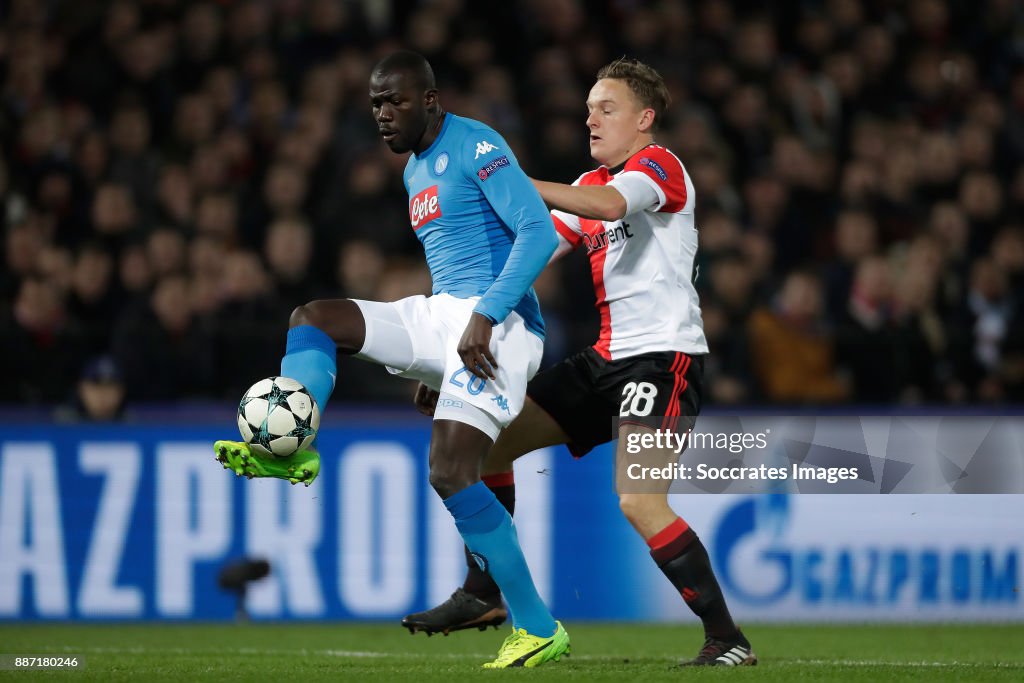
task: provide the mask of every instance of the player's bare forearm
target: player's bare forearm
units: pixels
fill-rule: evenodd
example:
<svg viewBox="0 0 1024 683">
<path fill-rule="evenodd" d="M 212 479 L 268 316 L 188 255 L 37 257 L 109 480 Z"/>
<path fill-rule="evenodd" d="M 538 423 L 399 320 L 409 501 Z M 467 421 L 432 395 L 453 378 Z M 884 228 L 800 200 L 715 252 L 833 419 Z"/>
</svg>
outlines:
<svg viewBox="0 0 1024 683">
<path fill-rule="evenodd" d="M 605 186 L 576 186 L 532 179 L 534 185 L 548 206 L 584 218 L 608 221 L 621 219 L 625 215 L 627 208 L 626 200 L 616 188 Z"/>
</svg>

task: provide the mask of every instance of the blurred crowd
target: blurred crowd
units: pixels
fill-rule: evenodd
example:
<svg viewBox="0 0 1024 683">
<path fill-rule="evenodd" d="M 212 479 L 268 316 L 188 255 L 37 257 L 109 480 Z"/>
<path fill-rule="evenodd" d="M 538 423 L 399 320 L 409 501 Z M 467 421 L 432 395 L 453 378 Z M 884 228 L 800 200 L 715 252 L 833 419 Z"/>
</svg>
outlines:
<svg viewBox="0 0 1024 683">
<path fill-rule="evenodd" d="M 406 160 L 381 144 L 366 101 L 369 70 L 377 59 L 397 47 L 418 50 L 433 62 L 446 109 L 490 123 L 504 135 L 531 176 L 567 183 L 589 168 L 584 101 L 598 67 L 623 54 L 649 62 L 664 74 L 675 101 L 657 139 L 680 155 L 695 183 L 701 244 L 698 283 L 711 352 L 706 368 L 710 404 L 987 403 L 1024 400 L 1024 7 L 1014 0 L 822 0 L 817 2 L 524 0 L 520 2 L 288 0 L 149 0 L 100 2 L 9 0 L 0 33 L 0 182 L 3 266 L 0 270 L 0 366 L 8 383 L 0 402 L 65 405 L 65 413 L 94 414 L 85 385 L 113 385 L 122 393 L 101 414 L 116 415 L 121 402 L 237 397 L 257 378 L 276 373 L 290 309 L 313 298 L 341 296 L 390 300 L 431 289 L 420 246 L 410 230 L 401 172 Z M 547 363 L 594 341 L 596 318 L 586 255 L 576 254 L 546 271 L 536 285 L 548 321 Z M 337 396 L 350 400 L 407 400 L 408 387 L 350 359 L 342 364 Z"/>
</svg>

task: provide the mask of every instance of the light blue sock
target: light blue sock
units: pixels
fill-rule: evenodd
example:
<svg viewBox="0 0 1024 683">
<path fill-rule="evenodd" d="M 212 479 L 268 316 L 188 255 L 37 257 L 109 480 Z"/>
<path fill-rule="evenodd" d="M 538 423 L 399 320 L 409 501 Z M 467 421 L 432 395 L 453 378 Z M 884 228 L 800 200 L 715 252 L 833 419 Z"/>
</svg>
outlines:
<svg viewBox="0 0 1024 683">
<path fill-rule="evenodd" d="M 290 328 L 287 337 L 286 353 L 281 362 L 281 375 L 292 378 L 304 385 L 313 396 L 322 416 L 329 398 L 334 389 L 337 372 L 336 357 L 337 351 L 335 342 L 319 328 L 309 325 Z"/>
<path fill-rule="evenodd" d="M 511 517 L 484 483 L 478 482 L 444 500 L 444 504 L 452 515 L 465 543 L 485 571 L 489 572 L 499 587 L 509 606 L 514 628 L 522 628 L 532 635 L 543 637 L 551 637 L 557 629 L 555 621 L 537 592 L 521 549 Z"/>
</svg>

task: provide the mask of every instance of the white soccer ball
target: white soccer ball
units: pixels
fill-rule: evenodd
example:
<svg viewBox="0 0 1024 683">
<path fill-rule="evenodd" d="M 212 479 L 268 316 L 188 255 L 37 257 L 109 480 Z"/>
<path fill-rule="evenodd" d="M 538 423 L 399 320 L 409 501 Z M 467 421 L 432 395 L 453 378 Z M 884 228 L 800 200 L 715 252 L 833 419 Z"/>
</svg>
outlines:
<svg viewBox="0 0 1024 683">
<path fill-rule="evenodd" d="M 320 422 L 320 411 L 313 397 L 302 384 L 291 378 L 274 376 L 256 382 L 245 394 L 240 402 L 237 415 L 237 423 L 243 439 L 256 451 L 264 455 L 286 457 L 301 449 L 307 448 L 315 438 Z"/>
</svg>

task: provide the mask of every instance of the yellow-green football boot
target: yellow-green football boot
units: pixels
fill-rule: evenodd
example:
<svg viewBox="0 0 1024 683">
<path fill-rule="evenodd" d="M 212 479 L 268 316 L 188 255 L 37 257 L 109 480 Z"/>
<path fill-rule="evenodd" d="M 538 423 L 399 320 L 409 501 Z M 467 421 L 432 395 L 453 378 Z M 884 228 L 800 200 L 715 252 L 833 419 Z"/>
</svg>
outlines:
<svg viewBox="0 0 1024 683">
<path fill-rule="evenodd" d="M 272 477 L 286 480 L 294 485 L 301 482 L 308 486 L 315 480 L 319 473 L 320 461 L 318 453 L 311 449 L 303 449 L 285 457 L 261 454 L 245 442 L 221 440 L 214 443 L 215 458 L 226 468 L 234 471 L 237 476 L 245 476 L 250 479 L 260 477 Z"/>
<path fill-rule="evenodd" d="M 560 622 L 556 622 L 556 632 L 548 638 L 531 635 L 524 629 L 513 629 L 513 633 L 503 642 L 496 659 L 482 665 L 490 669 L 520 667 L 533 668 L 550 661 L 559 661 L 562 655 L 570 655 L 571 648 L 569 636 Z"/>
</svg>

